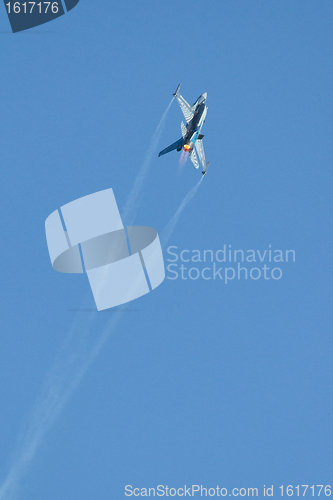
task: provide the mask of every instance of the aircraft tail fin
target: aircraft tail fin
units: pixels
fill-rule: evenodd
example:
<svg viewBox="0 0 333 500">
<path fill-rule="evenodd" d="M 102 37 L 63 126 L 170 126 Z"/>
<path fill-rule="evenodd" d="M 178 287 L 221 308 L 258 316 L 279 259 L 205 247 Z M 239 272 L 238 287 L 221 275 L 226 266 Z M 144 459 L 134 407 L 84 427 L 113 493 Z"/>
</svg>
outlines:
<svg viewBox="0 0 333 500">
<path fill-rule="evenodd" d="M 182 138 L 172 144 L 160 152 L 158 156 L 159 157 L 173 150 L 175 150 L 179 151 L 182 149 L 184 142 L 183 136 Z"/>
</svg>

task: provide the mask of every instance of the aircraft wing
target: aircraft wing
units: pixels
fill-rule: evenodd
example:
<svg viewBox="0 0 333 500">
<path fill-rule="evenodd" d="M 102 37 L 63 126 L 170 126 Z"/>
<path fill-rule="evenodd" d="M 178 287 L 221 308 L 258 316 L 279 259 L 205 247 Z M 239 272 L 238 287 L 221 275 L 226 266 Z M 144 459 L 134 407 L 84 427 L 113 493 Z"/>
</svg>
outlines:
<svg viewBox="0 0 333 500">
<path fill-rule="evenodd" d="M 185 118 L 187 124 L 188 123 L 192 120 L 192 119 L 194 115 L 192 108 L 182 96 L 178 93 L 177 93 L 175 97 L 177 98 L 179 104 Z"/>
<path fill-rule="evenodd" d="M 191 160 L 197 170 L 199 167 L 199 165 L 197 157 L 194 149 L 193 148 L 189 155 Z"/>
<path fill-rule="evenodd" d="M 206 162 L 204 150 L 203 143 L 202 139 L 197 139 L 196 143 L 195 141 L 195 146 L 201 163 L 203 167 L 204 169 L 206 165 Z"/>
</svg>

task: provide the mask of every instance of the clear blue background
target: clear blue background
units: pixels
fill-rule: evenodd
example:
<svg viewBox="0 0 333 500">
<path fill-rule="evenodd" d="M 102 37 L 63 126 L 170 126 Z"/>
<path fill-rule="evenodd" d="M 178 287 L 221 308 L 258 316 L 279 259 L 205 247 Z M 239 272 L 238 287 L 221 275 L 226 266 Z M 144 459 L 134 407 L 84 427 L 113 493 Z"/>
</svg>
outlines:
<svg viewBox="0 0 333 500">
<path fill-rule="evenodd" d="M 82 323 L 95 314 L 93 334 L 97 337 L 116 313 L 75 312 L 86 299 L 86 309 L 95 307 L 86 277 L 56 273 L 51 267 L 44 234 L 44 221 L 55 208 L 80 197 L 112 186 L 120 209 L 124 205 L 155 129 L 178 83 L 185 98 L 191 103 L 203 92 L 208 91 L 208 116 L 203 130 L 206 156 L 211 165 L 197 195 L 186 208 L 169 242 L 181 249 L 220 249 L 225 243 L 235 248 L 264 250 L 271 247 L 296 250 L 296 263 L 284 264 L 282 280 L 235 280 L 226 285 L 219 280 L 166 280 L 158 289 L 133 303 L 86 374 L 82 382 L 43 441 L 20 487 L 18 498 L 24 500 L 123 499 L 126 483 L 138 487 L 198 485 L 242 488 L 272 486 L 287 484 L 332 484 L 332 224 L 332 163 L 333 7 L 331 1 L 285 0 L 146 1 L 98 2 L 82 0 L 74 10 L 51 23 L 23 33 L 11 34 L 5 8 L 0 11 L 1 75 L 1 197 L 2 240 L 0 368 L 0 474 L 5 481 L 21 427 L 40 392 L 44 378 L 77 316 Z M 157 159 L 157 150 L 144 185 L 136 223 L 162 230 L 200 175 L 188 161 L 180 175 L 177 152 Z M 181 110 L 173 102 L 159 145 L 160 150 L 180 137 Z"/>
</svg>

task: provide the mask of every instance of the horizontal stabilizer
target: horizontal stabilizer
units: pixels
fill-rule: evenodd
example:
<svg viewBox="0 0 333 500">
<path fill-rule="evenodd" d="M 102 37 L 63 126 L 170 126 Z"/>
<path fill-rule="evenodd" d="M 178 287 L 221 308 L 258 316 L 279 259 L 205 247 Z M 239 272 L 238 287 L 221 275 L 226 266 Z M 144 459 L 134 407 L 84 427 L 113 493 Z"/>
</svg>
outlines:
<svg viewBox="0 0 333 500">
<path fill-rule="evenodd" d="M 182 149 L 184 142 L 183 136 L 182 138 L 181 138 L 177 141 L 160 152 L 158 156 L 160 157 L 161 156 L 173 150 L 175 150 L 179 151 Z"/>
<path fill-rule="evenodd" d="M 184 139 L 187 133 L 187 129 L 184 123 L 183 124 L 183 120 L 181 123 L 181 128 L 182 136 Z"/>
</svg>

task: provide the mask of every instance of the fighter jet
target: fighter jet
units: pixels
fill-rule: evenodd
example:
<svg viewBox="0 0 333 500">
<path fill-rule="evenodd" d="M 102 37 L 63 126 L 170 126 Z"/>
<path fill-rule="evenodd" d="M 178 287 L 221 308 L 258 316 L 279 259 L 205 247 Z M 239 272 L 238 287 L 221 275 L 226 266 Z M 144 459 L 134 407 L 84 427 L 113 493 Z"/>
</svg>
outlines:
<svg viewBox="0 0 333 500">
<path fill-rule="evenodd" d="M 180 84 L 179 84 L 174 95 L 177 99 L 187 123 L 181 122 L 181 127 L 182 137 L 177 141 L 159 153 L 159 157 L 173 150 L 181 151 L 182 150 L 188 153 L 192 162 L 197 169 L 199 168 L 198 155 L 203 168 L 202 174 L 206 175 L 209 162 L 206 163 L 202 139 L 204 137 L 201 133 L 201 129 L 205 121 L 208 107 L 205 104 L 207 97 L 207 93 L 203 93 L 191 107 L 184 98 L 179 94 Z"/>
</svg>

